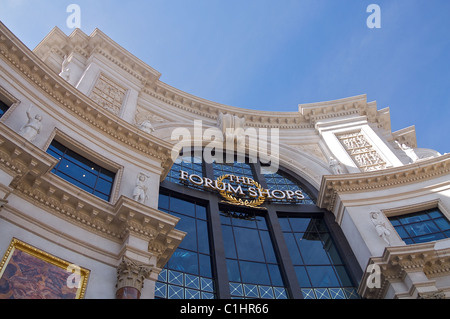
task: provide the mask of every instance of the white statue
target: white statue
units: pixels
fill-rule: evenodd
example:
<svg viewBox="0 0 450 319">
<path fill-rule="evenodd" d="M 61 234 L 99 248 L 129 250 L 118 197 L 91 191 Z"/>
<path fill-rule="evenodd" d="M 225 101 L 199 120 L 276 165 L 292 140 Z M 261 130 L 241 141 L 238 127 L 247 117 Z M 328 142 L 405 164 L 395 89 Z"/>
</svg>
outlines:
<svg viewBox="0 0 450 319">
<path fill-rule="evenodd" d="M 390 246 L 390 239 L 391 231 L 386 227 L 385 223 L 380 216 L 380 212 L 371 212 L 370 214 L 371 220 L 373 224 L 374 225 L 378 235 L 380 237 Z"/>
<path fill-rule="evenodd" d="M 340 165 L 339 161 L 333 157 L 330 157 L 329 164 L 330 167 L 334 175 L 335 174 L 341 174 L 343 173 Z"/>
<path fill-rule="evenodd" d="M 31 110 L 32 106 L 30 106 L 28 110 L 26 112 L 28 119 L 27 123 L 20 129 L 19 134 L 26 139 L 31 142 L 33 142 L 38 134 L 39 134 L 41 129 L 42 123 L 41 125 L 42 117 L 38 114 L 34 116 L 36 117 L 32 117 L 31 112 Z"/>
<path fill-rule="evenodd" d="M 408 157 L 410 158 L 411 162 L 411 163 L 415 163 L 419 158 L 415 152 L 413 148 L 410 147 L 405 144 L 400 144 L 396 139 L 395 142 L 399 148 L 403 150 Z"/>
<path fill-rule="evenodd" d="M 154 132 L 155 130 L 152 125 L 150 121 L 149 120 L 145 120 L 140 124 L 139 129 L 140 129 L 145 132 L 150 133 Z"/>
<path fill-rule="evenodd" d="M 146 185 L 146 181 L 148 177 L 148 176 L 142 173 L 140 173 L 137 178 L 136 185 L 133 191 L 133 199 L 141 203 L 143 203 L 148 199 L 148 195 L 147 194 L 148 188 Z"/>
<path fill-rule="evenodd" d="M 68 68 L 68 65 L 69 63 L 67 55 L 65 55 L 62 63 L 61 70 L 60 74 L 59 75 L 67 81 L 69 81 L 70 77 L 70 68 Z"/>
</svg>

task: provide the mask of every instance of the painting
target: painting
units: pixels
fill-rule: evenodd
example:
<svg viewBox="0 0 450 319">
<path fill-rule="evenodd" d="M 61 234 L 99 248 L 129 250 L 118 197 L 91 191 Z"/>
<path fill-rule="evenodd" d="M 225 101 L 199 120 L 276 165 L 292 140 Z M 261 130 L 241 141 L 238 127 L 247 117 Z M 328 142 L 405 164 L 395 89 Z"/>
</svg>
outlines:
<svg viewBox="0 0 450 319">
<path fill-rule="evenodd" d="M 90 271 L 51 255 L 41 250 L 27 244 L 15 238 L 13 238 L 0 264 L 0 299 L 82 299 L 84 296 Z"/>
</svg>

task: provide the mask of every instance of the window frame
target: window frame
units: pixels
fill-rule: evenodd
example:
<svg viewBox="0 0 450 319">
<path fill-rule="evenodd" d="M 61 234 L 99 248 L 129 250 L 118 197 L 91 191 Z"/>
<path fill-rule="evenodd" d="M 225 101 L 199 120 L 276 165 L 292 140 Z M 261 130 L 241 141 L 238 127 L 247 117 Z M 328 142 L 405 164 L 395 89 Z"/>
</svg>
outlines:
<svg viewBox="0 0 450 319">
<path fill-rule="evenodd" d="M 118 197 L 119 189 L 123 173 L 123 167 L 105 156 L 93 151 L 91 148 L 86 147 L 78 141 L 77 141 L 58 129 L 55 129 L 50 136 L 44 147 L 45 151 L 47 152 L 51 144 L 54 140 L 61 144 L 69 150 L 86 159 L 92 162 L 96 165 L 115 174 L 110 193 L 109 200 L 106 200 L 86 190 L 55 174 L 54 175 L 63 180 L 93 196 L 109 203 L 113 203 L 117 201 Z M 53 170 L 54 166 L 50 169 Z M 49 156 L 53 156 L 47 153 Z M 58 162 L 55 166 L 58 165 L 59 161 Z"/>
</svg>

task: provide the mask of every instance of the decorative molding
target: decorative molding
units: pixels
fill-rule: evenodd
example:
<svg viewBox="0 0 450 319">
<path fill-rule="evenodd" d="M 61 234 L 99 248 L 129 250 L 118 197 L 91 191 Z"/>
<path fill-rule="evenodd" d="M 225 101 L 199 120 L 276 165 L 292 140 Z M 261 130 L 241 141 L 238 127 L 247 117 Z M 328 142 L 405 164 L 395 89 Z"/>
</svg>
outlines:
<svg viewBox="0 0 450 319">
<path fill-rule="evenodd" d="M 116 83 L 105 75 L 106 74 L 101 73 L 98 78 L 90 95 L 90 98 L 100 106 L 118 116 L 122 107 L 127 90 Z"/>
<path fill-rule="evenodd" d="M 379 171 L 352 174 L 330 175 L 323 175 L 318 198 L 318 206 L 333 211 L 338 194 L 347 193 L 365 192 L 390 188 L 428 180 L 450 174 L 450 154 L 446 154 L 441 156 L 412 164 L 397 167 L 389 168 Z"/>
<path fill-rule="evenodd" d="M 352 159 L 361 170 L 361 171 L 366 172 L 383 169 L 387 168 L 386 167 L 386 163 L 374 148 L 369 142 L 361 130 L 353 133 L 347 133 L 336 135 L 336 136 L 344 148 Z"/>
<path fill-rule="evenodd" d="M 397 298 L 417 298 L 422 299 L 433 298 L 445 298 L 445 293 L 437 289 L 432 279 L 437 277 L 450 275 L 450 249 L 435 249 L 435 242 L 428 243 L 393 247 L 387 247 L 381 257 L 371 257 L 367 266 L 377 265 L 381 271 L 380 277 L 381 283 L 379 288 L 369 288 L 366 283 L 370 280 L 371 271 L 365 271 L 359 287 L 358 292 L 363 298 L 372 299 L 383 299 L 392 283 L 403 282 L 408 285 L 405 279 L 408 273 L 421 272 L 430 280 L 427 282 L 409 282 L 410 287 L 407 293 L 403 292 L 396 292 Z"/>
<path fill-rule="evenodd" d="M 172 146 L 170 143 L 148 134 L 145 134 L 133 125 L 103 109 L 90 99 L 81 93 L 63 79 L 48 66 L 41 61 L 2 24 L 0 22 L 0 55 L 3 60 L 7 62 L 19 72 L 34 85 L 41 89 L 43 93 L 53 99 L 56 105 L 64 107 L 87 124 L 129 147 L 160 160 L 163 171 L 162 177 L 166 175 L 172 164 L 171 155 Z"/>
<path fill-rule="evenodd" d="M 0 168 L 8 172 L 13 178 L 9 186 L 10 192 L 30 202 L 46 211 L 75 225 L 114 241 L 121 243 L 130 233 L 145 240 L 149 243 L 149 251 L 157 256 L 157 266 L 161 267 L 165 264 L 186 234 L 174 228 L 180 219 L 138 202 L 122 195 L 115 203 L 109 203 L 79 188 L 51 173 L 51 168 L 58 162 L 55 158 L 23 139 L 4 125 L 0 123 Z M 5 208 L 9 205 L 5 203 Z"/>
<path fill-rule="evenodd" d="M 116 289 L 118 290 L 125 287 L 131 287 L 137 289 L 140 293 L 144 284 L 144 280 L 149 277 L 153 269 L 154 265 L 149 265 L 137 262 L 123 255 L 121 262 L 117 268 L 117 280 Z"/>
</svg>

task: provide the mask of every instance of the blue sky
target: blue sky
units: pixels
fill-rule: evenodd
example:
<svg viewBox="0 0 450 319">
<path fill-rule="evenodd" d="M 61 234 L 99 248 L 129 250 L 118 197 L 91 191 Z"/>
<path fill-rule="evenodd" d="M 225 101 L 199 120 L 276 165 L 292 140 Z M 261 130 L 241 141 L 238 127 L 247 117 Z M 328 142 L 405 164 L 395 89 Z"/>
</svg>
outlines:
<svg viewBox="0 0 450 319">
<path fill-rule="evenodd" d="M 415 124 L 418 147 L 434 149 L 442 153 L 450 152 L 450 1 L 446 0 L 233 0 L 141 0 L 123 1 L 107 0 L 85 1 L 69 0 L 0 0 L 0 20 L 32 50 L 52 28 L 57 26 L 67 34 L 73 31 L 66 26 L 68 4 L 75 3 L 81 7 L 81 29 L 88 34 L 98 27 L 115 41 L 162 74 L 161 80 L 172 86 L 205 99 L 229 105 L 259 110 L 298 111 L 298 104 L 325 101 L 367 93 L 368 101 L 377 101 L 378 109 L 390 107 L 393 132 Z M 366 24 L 368 4 L 379 4 L 381 11 L 381 29 L 369 29 Z"/>
</svg>

